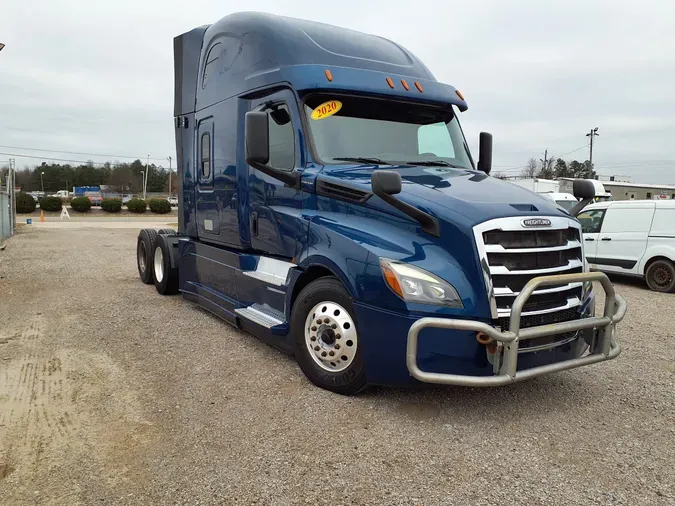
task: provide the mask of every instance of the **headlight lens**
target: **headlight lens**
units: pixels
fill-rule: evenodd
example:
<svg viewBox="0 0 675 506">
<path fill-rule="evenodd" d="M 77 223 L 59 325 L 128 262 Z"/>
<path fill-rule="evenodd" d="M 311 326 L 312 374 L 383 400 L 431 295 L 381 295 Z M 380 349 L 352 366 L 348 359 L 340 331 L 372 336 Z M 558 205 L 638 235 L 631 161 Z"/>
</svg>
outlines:
<svg viewBox="0 0 675 506">
<path fill-rule="evenodd" d="M 422 269 L 408 264 L 385 259 L 379 259 L 384 278 L 390 289 L 405 301 L 446 306 L 457 308 L 464 308 L 462 301 L 454 286 Z"/>
</svg>

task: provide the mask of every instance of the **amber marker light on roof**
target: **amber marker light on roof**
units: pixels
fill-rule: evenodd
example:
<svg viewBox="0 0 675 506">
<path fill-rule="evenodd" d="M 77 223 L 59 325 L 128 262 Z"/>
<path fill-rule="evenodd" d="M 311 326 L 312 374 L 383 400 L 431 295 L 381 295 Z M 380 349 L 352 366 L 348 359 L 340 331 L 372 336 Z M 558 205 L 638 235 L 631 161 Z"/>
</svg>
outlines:
<svg viewBox="0 0 675 506">
<path fill-rule="evenodd" d="M 390 88 L 394 89 L 394 84 L 391 78 L 387 77 L 386 80 L 386 81 Z"/>
<path fill-rule="evenodd" d="M 456 93 L 458 97 L 462 100 L 466 100 L 465 99 L 462 93 L 458 90 L 456 90 Z"/>
<path fill-rule="evenodd" d="M 422 92 L 423 94 L 423 89 L 420 83 L 418 82 L 414 82 L 415 86 L 421 94 Z"/>
<path fill-rule="evenodd" d="M 405 90 L 408 91 L 410 90 L 409 86 L 406 80 L 401 80 L 401 83 Z"/>
<path fill-rule="evenodd" d="M 328 69 L 325 70 L 325 75 L 328 81 L 331 82 L 332 82 L 333 78 L 331 71 Z"/>
</svg>

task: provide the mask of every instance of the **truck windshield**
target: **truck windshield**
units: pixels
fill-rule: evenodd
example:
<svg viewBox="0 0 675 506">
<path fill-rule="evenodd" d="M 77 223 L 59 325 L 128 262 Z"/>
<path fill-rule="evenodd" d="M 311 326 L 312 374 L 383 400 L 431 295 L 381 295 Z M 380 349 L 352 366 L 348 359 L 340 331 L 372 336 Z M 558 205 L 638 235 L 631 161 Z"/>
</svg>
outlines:
<svg viewBox="0 0 675 506">
<path fill-rule="evenodd" d="M 339 95 L 314 94 L 305 100 L 305 109 L 316 154 L 322 163 L 339 164 L 348 161 L 367 163 L 438 165 L 472 169 L 473 166 L 463 134 L 451 106 L 443 108 L 396 100 Z"/>
</svg>

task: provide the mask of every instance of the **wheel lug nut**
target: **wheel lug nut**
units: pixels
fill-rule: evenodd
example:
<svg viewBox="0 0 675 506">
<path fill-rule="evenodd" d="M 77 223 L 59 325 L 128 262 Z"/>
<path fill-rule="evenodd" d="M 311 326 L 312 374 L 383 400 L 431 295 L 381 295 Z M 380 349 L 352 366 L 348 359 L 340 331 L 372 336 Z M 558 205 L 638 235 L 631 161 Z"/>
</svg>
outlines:
<svg viewBox="0 0 675 506">
<path fill-rule="evenodd" d="M 320 349 L 320 347 L 319 346 L 315 346 L 314 349 L 315 351 L 319 351 Z"/>
<path fill-rule="evenodd" d="M 336 329 L 337 327 L 337 325 L 336 324 L 332 324 L 331 327 L 332 329 Z"/>
<path fill-rule="evenodd" d="M 316 341 L 316 337 L 314 336 L 313 336 L 309 339 L 312 341 Z"/>
<path fill-rule="evenodd" d="M 322 358 L 323 357 L 327 357 L 325 356 L 327 355 L 325 351 L 321 353 Z"/>
<path fill-rule="evenodd" d="M 338 333 L 335 335 L 336 339 L 340 339 L 341 337 L 342 336 Z"/>
<path fill-rule="evenodd" d="M 335 352 L 334 351 L 330 351 L 329 354 L 330 356 L 334 356 L 335 354 Z"/>
<path fill-rule="evenodd" d="M 322 323 L 322 319 L 317 319 L 317 322 L 316 323 L 320 325 Z"/>
<path fill-rule="evenodd" d="M 338 350 L 340 349 L 340 345 L 339 344 L 335 344 L 334 347 L 337 351 Z"/>
<path fill-rule="evenodd" d="M 327 318 L 326 318 L 323 320 L 325 324 L 327 324 L 331 321 Z"/>
<path fill-rule="evenodd" d="M 318 327 L 315 326 L 311 327 L 312 332 L 313 331 L 315 331 L 318 329 L 316 328 Z"/>
</svg>

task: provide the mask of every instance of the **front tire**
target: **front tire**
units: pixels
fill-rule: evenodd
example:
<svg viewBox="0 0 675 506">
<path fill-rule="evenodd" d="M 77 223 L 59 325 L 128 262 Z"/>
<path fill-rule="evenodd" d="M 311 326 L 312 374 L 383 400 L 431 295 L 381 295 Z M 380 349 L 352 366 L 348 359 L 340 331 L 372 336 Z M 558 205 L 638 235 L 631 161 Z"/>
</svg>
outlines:
<svg viewBox="0 0 675 506">
<path fill-rule="evenodd" d="M 647 269 L 645 275 L 645 277 L 647 284 L 651 290 L 659 292 L 671 292 L 675 291 L 675 267 L 671 261 L 663 259 L 659 259 L 651 263 Z"/>
<path fill-rule="evenodd" d="M 315 281 L 306 286 L 297 297 L 291 314 L 291 329 L 296 359 L 302 371 L 313 384 L 320 387 L 342 395 L 353 395 L 367 387 L 362 347 L 359 342 L 356 322 L 351 298 L 341 283 L 336 278 L 326 277 Z"/>
</svg>

